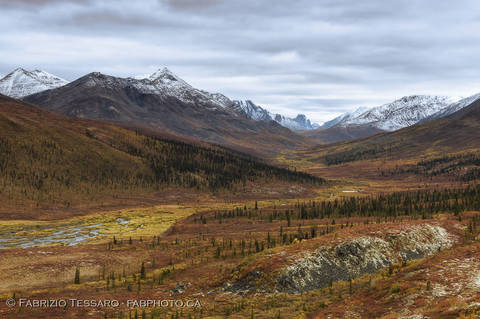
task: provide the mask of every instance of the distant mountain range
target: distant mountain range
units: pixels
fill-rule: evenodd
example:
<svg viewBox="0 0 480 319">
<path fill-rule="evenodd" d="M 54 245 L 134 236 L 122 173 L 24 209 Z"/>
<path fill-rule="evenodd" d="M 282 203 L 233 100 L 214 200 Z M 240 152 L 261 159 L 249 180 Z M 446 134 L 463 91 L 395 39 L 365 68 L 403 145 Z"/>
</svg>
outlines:
<svg viewBox="0 0 480 319">
<path fill-rule="evenodd" d="M 321 126 L 311 122 L 305 115 L 300 114 L 293 118 L 273 113 L 249 100 L 232 100 L 220 93 L 211 93 L 195 88 L 166 68 L 160 69 L 151 74 L 126 78 L 115 77 L 95 72 L 87 75 L 71 83 L 47 72 L 38 70 L 30 71 L 19 68 L 0 79 L 0 93 L 17 98 L 21 98 L 66 115 L 119 122 L 129 125 L 141 125 L 152 128 L 161 128 L 170 133 L 191 136 L 210 142 L 228 145 L 235 139 L 235 145 L 246 143 L 240 142 L 242 131 L 255 132 L 259 130 L 285 145 L 311 143 L 298 135 L 280 130 L 275 124 L 300 133 L 310 139 L 325 143 L 329 143 L 365 137 L 387 131 L 393 131 L 416 124 L 447 116 L 459 110 L 480 98 L 479 94 L 457 101 L 445 96 L 414 95 L 405 97 L 377 107 L 370 108 L 362 107 L 326 122 Z M 255 124 L 244 120 L 254 120 Z M 288 140 L 280 142 L 284 137 Z"/>
<path fill-rule="evenodd" d="M 227 146 L 243 151 L 264 155 L 275 153 L 282 149 L 302 147 L 311 144 L 306 139 L 273 121 L 254 121 L 244 112 L 239 112 L 234 106 L 235 104 L 222 94 L 206 92 L 193 87 L 165 68 L 148 76 L 142 77 L 121 78 L 93 72 L 65 85 L 24 97 L 26 101 L 67 116 L 101 120 L 130 127 L 160 131 L 179 136 L 195 138 L 199 140 Z"/>
<path fill-rule="evenodd" d="M 275 121 L 281 125 L 293 130 L 310 130 L 320 127 L 316 124 L 312 124 L 304 115 L 300 114 L 295 118 L 289 118 L 279 114 L 273 114 L 261 107 L 254 104 L 250 101 L 233 101 L 221 93 L 210 93 L 193 87 L 166 68 L 162 68 L 149 75 L 136 76 L 131 79 L 130 83 L 137 83 L 134 85 L 144 91 L 157 94 L 173 96 L 186 103 L 197 102 L 207 103 L 225 108 L 232 109 L 254 120 L 259 121 Z M 18 68 L 4 77 L 0 77 L 0 93 L 15 98 L 20 98 L 46 90 L 64 86 L 70 82 L 41 70 L 28 71 L 22 68 Z M 258 111 L 266 116 L 257 116 Z"/>
<path fill-rule="evenodd" d="M 249 118 L 258 121 L 275 121 L 281 125 L 290 129 L 297 131 L 311 130 L 321 127 L 317 124 L 313 123 L 302 114 L 298 114 L 296 118 L 291 118 L 278 114 L 274 114 L 263 108 L 255 104 L 251 100 L 240 101 L 236 100 L 233 101 L 235 110 L 245 112 Z"/>
<path fill-rule="evenodd" d="M 417 95 L 407 96 L 389 103 L 377 107 L 369 108 L 359 108 L 353 112 L 349 112 L 335 118 L 325 123 L 317 130 L 306 132 L 304 135 L 322 142 L 329 143 L 365 137 L 373 135 L 382 132 L 394 131 L 420 123 L 447 116 L 459 110 L 480 98 L 480 94 L 478 94 L 455 102 L 451 97 L 441 96 Z"/>
</svg>

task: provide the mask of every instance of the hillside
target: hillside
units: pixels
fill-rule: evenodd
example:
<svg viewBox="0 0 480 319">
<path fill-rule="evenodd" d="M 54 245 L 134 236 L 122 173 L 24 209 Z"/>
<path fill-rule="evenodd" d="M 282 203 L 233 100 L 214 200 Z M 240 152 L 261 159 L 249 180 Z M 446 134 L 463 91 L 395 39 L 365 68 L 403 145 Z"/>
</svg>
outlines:
<svg viewBox="0 0 480 319">
<path fill-rule="evenodd" d="M 159 129 L 179 136 L 194 137 L 208 142 L 244 150 L 261 155 L 271 155 L 285 149 L 299 148 L 310 144 L 307 139 L 274 122 L 254 121 L 224 105 L 224 97 L 195 89 L 167 70 L 163 70 L 147 79 L 120 78 L 97 73 L 91 73 L 64 86 L 28 96 L 25 100 L 61 114 L 74 117 L 104 120 L 112 123 L 154 129 Z"/>
<path fill-rule="evenodd" d="M 329 145 L 315 147 L 314 149 L 305 153 L 311 160 L 324 162 L 330 165 L 369 159 L 383 158 L 388 159 L 406 159 L 441 156 L 450 153 L 469 151 L 474 151 L 480 148 L 480 101 L 477 100 L 468 106 L 446 117 L 408 127 L 394 132 L 378 134 L 374 136 L 347 142 L 341 142 Z"/>
<path fill-rule="evenodd" d="M 33 105 L 0 95 L 0 197 L 5 209 L 24 206 L 38 207 L 51 204 L 67 209 L 81 202 L 90 201 L 101 201 L 105 198 L 118 198 L 126 195 L 152 193 L 175 187 L 190 189 L 195 191 L 208 192 L 237 189 L 241 191 L 246 183 L 264 183 L 277 182 L 314 184 L 321 183 L 322 179 L 272 166 L 251 157 L 219 147 L 208 147 L 141 135 L 134 131 L 95 121 L 69 118 L 46 111 Z"/>
</svg>

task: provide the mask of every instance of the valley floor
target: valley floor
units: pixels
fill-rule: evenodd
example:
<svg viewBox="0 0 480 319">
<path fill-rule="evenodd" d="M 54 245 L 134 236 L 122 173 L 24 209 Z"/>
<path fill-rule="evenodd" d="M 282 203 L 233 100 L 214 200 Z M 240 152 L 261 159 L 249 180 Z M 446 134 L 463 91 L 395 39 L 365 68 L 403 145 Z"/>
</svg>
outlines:
<svg viewBox="0 0 480 319">
<path fill-rule="evenodd" d="M 0 308 L 1 318 L 144 318 L 241 318 L 421 318 L 459 317 L 474 318 L 480 313 L 479 297 L 480 252 L 477 231 L 467 232 L 478 212 L 463 213 L 462 220 L 450 214 L 441 214 L 425 219 L 414 216 L 398 216 L 394 218 L 356 217 L 299 219 L 303 200 L 272 200 L 265 201 L 185 207 L 176 205 L 124 210 L 76 217 L 67 221 L 32 224 L 25 236 L 45 235 L 76 225 L 95 225 L 100 235 L 71 246 L 68 241 L 37 247 L 0 249 L 0 293 L 3 300 L 14 298 L 18 305 L 9 308 L 2 301 Z M 356 273 L 351 279 L 333 280 L 325 287 L 308 287 L 302 291 L 280 291 L 276 280 L 286 268 L 309 252 L 314 254 L 323 248 L 333 252 L 342 244 L 350 244 L 363 237 L 388 241 L 399 236 L 409 238 L 413 229 L 439 227 L 449 239 L 435 251 L 427 251 L 420 247 L 405 247 L 420 254 L 404 260 L 397 258 L 390 266 Z M 38 307 L 18 306 L 20 300 L 47 300 L 119 300 L 119 307 Z M 188 307 L 141 307 L 137 304 L 128 304 L 133 300 L 198 300 L 202 306 Z M 9 233 L 20 235 L 16 222 L 2 223 L 2 234 Z M 432 247 L 438 239 L 429 237 L 436 233 L 427 233 L 414 239 Z M 280 217 L 282 211 L 292 211 L 291 221 Z M 74 284 L 75 270 L 79 270 L 80 284 Z M 335 196 L 345 196 L 340 190 Z"/>
<path fill-rule="evenodd" d="M 144 196 L 137 207 L 134 195 L 123 201 L 115 198 L 99 207 L 94 202 L 68 209 L 45 207 L 37 215 L 34 208 L 26 208 L 15 218 L 4 209 L 0 229 L 0 317 L 5 318 L 412 318 L 477 318 L 480 313 L 480 249 L 479 238 L 480 212 L 468 211 L 458 214 L 448 211 L 423 214 L 374 214 L 363 216 L 349 212 L 326 214 L 322 202 L 348 206 L 350 198 L 365 198 L 396 191 L 439 190 L 465 187 L 465 183 L 446 177 L 429 178 L 413 174 L 386 176 L 380 172 L 394 168 L 398 163 L 379 162 L 375 165 L 360 162 L 336 166 L 310 165 L 303 167 L 301 162 L 296 162 L 299 168 L 330 180 L 328 184 L 316 189 L 286 185 L 248 185 L 248 192 L 206 194 L 172 189 L 159 196 Z M 35 307 L 23 304 L 27 300 L 67 300 L 68 306 Z M 194 306 L 146 306 L 138 303 L 148 300 L 194 302 Z M 70 299 L 120 302 L 117 306 L 70 305 Z M 13 307 L 6 306 L 7 300 L 16 302 Z"/>
</svg>

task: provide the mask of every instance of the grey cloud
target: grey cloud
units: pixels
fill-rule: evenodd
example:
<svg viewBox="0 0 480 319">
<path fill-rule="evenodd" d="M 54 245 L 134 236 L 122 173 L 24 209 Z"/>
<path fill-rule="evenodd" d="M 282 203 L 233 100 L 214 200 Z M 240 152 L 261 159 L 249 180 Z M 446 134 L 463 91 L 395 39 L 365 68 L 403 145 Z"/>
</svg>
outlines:
<svg viewBox="0 0 480 319">
<path fill-rule="evenodd" d="M 82 12 L 77 13 L 70 17 L 60 17 L 56 22 L 56 26 L 103 26 L 107 30 L 122 28 L 130 28 L 134 27 L 139 28 L 151 27 L 172 29 L 179 28 L 186 28 L 192 25 L 187 22 L 183 22 L 177 21 L 163 17 L 162 19 L 158 17 L 146 14 L 136 14 L 121 12 L 110 10 L 87 10 Z"/>
<path fill-rule="evenodd" d="M 160 2 L 166 4 L 171 7 L 178 10 L 192 10 L 203 9 L 211 7 L 219 4 L 223 2 L 223 0 L 160 0 Z"/>
<path fill-rule="evenodd" d="M 339 110 L 345 112 L 350 109 L 343 106 L 348 105 L 362 105 L 365 100 L 357 99 L 335 98 L 303 98 L 304 101 L 310 105 L 303 108 L 307 111 L 314 111 L 318 108 L 314 105 L 322 105 L 332 107 L 334 107 Z"/>
<path fill-rule="evenodd" d="M 65 4 L 72 3 L 82 5 L 86 5 L 90 4 L 93 0 L 13 0 L 15 1 L 9 0 L 0 0 L 0 5 L 4 8 L 40 8 L 57 4 Z"/>
</svg>

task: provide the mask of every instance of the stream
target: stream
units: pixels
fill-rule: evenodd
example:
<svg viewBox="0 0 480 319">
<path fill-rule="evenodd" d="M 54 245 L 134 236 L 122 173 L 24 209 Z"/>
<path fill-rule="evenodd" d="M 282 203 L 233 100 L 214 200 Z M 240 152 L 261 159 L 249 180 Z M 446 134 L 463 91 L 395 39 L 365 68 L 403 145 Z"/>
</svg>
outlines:
<svg viewBox="0 0 480 319">
<path fill-rule="evenodd" d="M 102 236 L 101 231 L 105 229 L 100 227 L 104 225 L 102 222 L 98 224 L 77 226 L 68 225 L 64 225 L 54 228 L 59 229 L 49 234 L 34 236 L 28 234 L 28 230 L 33 230 L 33 228 L 27 228 L 22 230 L 27 233 L 26 235 L 18 235 L 0 234 L 0 249 L 17 248 L 26 248 L 49 245 L 59 244 L 65 246 L 75 246 L 87 240 L 96 238 Z M 118 218 L 114 221 L 122 227 L 129 227 L 130 221 L 122 218 Z M 53 226 L 43 226 L 44 229 L 54 229 Z"/>
</svg>

